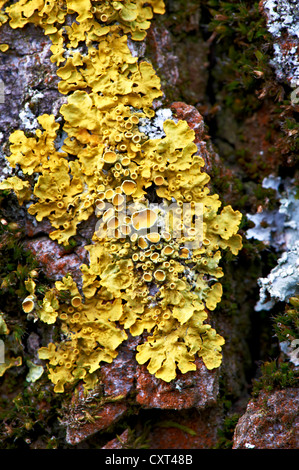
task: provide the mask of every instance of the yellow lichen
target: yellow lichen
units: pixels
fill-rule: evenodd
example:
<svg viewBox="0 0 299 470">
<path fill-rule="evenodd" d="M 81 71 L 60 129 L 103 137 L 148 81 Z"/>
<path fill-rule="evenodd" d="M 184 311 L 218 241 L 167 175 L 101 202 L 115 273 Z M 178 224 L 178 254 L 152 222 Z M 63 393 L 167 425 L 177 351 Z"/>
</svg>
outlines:
<svg viewBox="0 0 299 470">
<path fill-rule="evenodd" d="M 5 343 L 2 339 L 0 342 L 0 378 L 4 375 L 7 370 L 13 367 L 22 365 L 22 358 L 21 356 L 15 357 L 11 357 L 5 347 Z M 5 321 L 4 316 L 1 312 L 0 314 L 0 334 L 3 335 L 9 335 L 10 331 Z"/>
<path fill-rule="evenodd" d="M 120 318 L 122 314 L 122 306 L 121 299 L 117 299 L 111 302 L 105 302 L 95 297 L 90 300 L 86 299 L 85 304 L 70 305 L 62 302 L 58 307 L 57 312 L 62 323 L 62 331 L 66 336 L 67 340 L 57 345 L 51 343 L 46 347 L 42 347 L 39 351 L 39 358 L 49 360 L 49 376 L 51 380 L 55 385 L 54 391 L 63 392 L 65 383 L 74 383 L 97 370 L 102 362 L 111 362 L 117 355 L 116 351 L 118 347 L 127 337 L 126 333 L 115 324 Z"/>
<path fill-rule="evenodd" d="M 31 196 L 31 190 L 30 183 L 21 179 L 16 176 L 15 176 L 8 178 L 1 183 L 0 185 L 0 189 L 4 190 L 6 189 L 13 190 L 15 193 L 17 197 L 20 204 L 21 205 L 22 205 L 24 201 L 29 200 Z"/>
<path fill-rule="evenodd" d="M 30 138 L 18 129 L 10 137 L 10 154 L 7 158 L 13 168 L 18 167 L 24 173 L 22 179 L 14 176 L 1 183 L 0 189 L 13 189 L 21 203 L 30 200 L 29 213 L 39 221 L 47 217 L 54 229 L 50 234 L 51 239 L 68 246 L 71 237 L 76 235 L 78 225 L 95 214 L 97 222 L 91 244 L 85 247 L 89 254 L 89 263 L 81 265 L 82 283 L 80 290 L 70 275 L 59 281 L 40 298 L 35 293 L 35 283 L 29 279 L 25 285 L 31 297 L 24 300 L 23 307 L 26 314 L 51 325 L 59 319 L 64 340 L 39 349 L 40 358 L 48 361 L 49 376 L 57 392 L 63 392 L 65 386 L 83 379 L 87 388 L 94 385 L 101 362 L 112 362 L 117 355 L 117 348 L 128 337 L 126 330 L 136 337 L 148 331 L 148 339 L 137 347 L 136 359 L 141 364 L 148 363 L 148 371 L 164 381 L 172 381 L 176 376 L 177 367 L 182 373 L 195 370 L 194 356 L 200 356 L 209 370 L 220 366 L 223 338 L 207 323 L 208 311 L 214 310 L 221 299 L 222 287 L 218 280 L 223 274 L 220 266 L 221 250 L 228 249 L 236 255 L 242 246 L 241 237 L 237 233 L 242 215 L 230 206 L 222 207 L 217 194 L 211 195 L 207 186 L 211 178 L 203 171 L 204 161 L 198 154 L 194 133 L 185 121 L 165 120 L 163 137 L 151 139 L 138 128 L 142 119 L 150 119 L 155 115 L 154 100 L 162 96 L 160 81 L 150 63 L 133 56 L 127 44 L 127 35 L 137 41 L 144 39 L 154 13 L 164 14 L 163 0 L 129 0 L 101 2 L 90 0 L 20 0 L 6 8 L 3 1 L 0 22 L 9 21 L 11 28 L 19 28 L 29 23 L 42 27 L 52 42 L 50 60 L 58 66 L 59 92 L 68 96 L 60 111 L 64 119 L 62 127 L 48 114 L 38 117 L 40 128 Z M 163 200 L 161 204 L 149 203 L 147 189 Z M 57 144 L 57 131 L 62 131 L 65 138 L 60 149 Z M 77 48 L 84 40 L 87 51 L 79 53 Z M 69 15 L 75 15 L 75 21 L 70 24 Z M 37 175 L 33 186 L 31 175 Z"/>
<path fill-rule="evenodd" d="M 29 295 L 23 300 L 22 304 L 22 308 L 25 313 L 30 313 L 34 310 L 35 306 L 35 301 L 36 299 L 34 295 Z"/>
<path fill-rule="evenodd" d="M 15 358 L 8 358 L 4 363 L 0 363 L 0 377 L 2 377 L 6 371 L 12 367 L 19 366 L 23 365 L 22 364 L 22 358 L 23 357 L 19 356 Z"/>
</svg>

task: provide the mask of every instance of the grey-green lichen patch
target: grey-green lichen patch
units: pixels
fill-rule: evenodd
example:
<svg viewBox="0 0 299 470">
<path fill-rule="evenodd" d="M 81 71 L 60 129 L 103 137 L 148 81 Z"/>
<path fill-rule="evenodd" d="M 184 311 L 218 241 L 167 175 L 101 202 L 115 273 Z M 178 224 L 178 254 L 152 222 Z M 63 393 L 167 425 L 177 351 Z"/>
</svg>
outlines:
<svg viewBox="0 0 299 470">
<path fill-rule="evenodd" d="M 260 241 L 267 245 L 269 245 L 276 250 L 281 250 L 285 242 L 285 213 L 281 212 L 282 204 L 282 200 L 280 200 L 280 206 L 279 210 L 272 210 L 264 209 L 253 214 L 247 214 L 247 218 L 254 223 L 254 227 L 248 229 L 246 233 L 247 239 L 255 239 Z M 279 188 L 282 183 L 281 178 L 271 175 L 262 180 L 262 188 L 267 189 L 271 189 L 275 191 L 277 201 L 281 196 L 279 192 Z"/>
<path fill-rule="evenodd" d="M 299 293 L 299 241 L 297 241 L 293 247 L 287 251 L 285 251 L 279 259 L 276 267 L 272 269 L 268 276 L 265 278 L 261 278 L 257 281 L 260 287 L 260 298 L 255 308 L 257 311 L 262 310 L 268 310 L 272 308 L 277 301 L 287 301 L 290 297 Z M 270 295 L 270 301 L 268 299 Z"/>
<path fill-rule="evenodd" d="M 168 108 L 161 108 L 156 111 L 156 115 L 153 119 L 145 118 L 140 118 L 139 131 L 144 133 L 151 139 L 156 139 L 165 137 L 165 133 L 163 127 L 164 122 L 168 119 L 172 119 L 177 122 L 173 115 L 172 110 Z"/>
<path fill-rule="evenodd" d="M 294 364 L 296 367 L 299 366 L 299 339 L 294 339 L 296 340 L 289 341 L 287 340 L 280 343 L 280 348 L 288 358 L 290 362 Z"/>
<path fill-rule="evenodd" d="M 278 79 L 283 80 L 287 79 L 292 85 L 299 86 L 299 61 L 297 52 L 299 37 L 299 8 L 297 0 L 266 0 L 263 5 L 267 18 L 267 25 L 269 32 L 274 36 L 274 56 L 272 62 L 276 72 Z"/>
<path fill-rule="evenodd" d="M 26 377 L 26 381 L 29 382 L 34 382 L 38 380 L 42 375 L 44 371 L 44 370 L 43 366 L 35 364 L 32 361 L 28 360 L 27 363 L 27 365 L 29 369 L 29 371 Z"/>
<path fill-rule="evenodd" d="M 255 223 L 255 227 L 247 230 L 247 238 L 253 238 L 263 242 L 280 254 L 277 264 L 265 278 L 261 278 L 257 281 L 260 287 L 260 298 L 255 308 L 257 311 L 264 310 L 269 310 L 279 301 L 287 301 L 291 296 L 296 295 L 299 291 L 299 239 L 298 235 L 299 231 L 299 201 L 296 197 L 296 189 L 291 181 L 283 181 L 279 178 L 274 178 L 272 176 L 263 180 L 263 187 L 275 189 L 277 193 L 277 197 L 279 201 L 279 208 L 275 211 L 266 211 L 257 213 L 253 215 L 249 214 L 247 216 L 251 221 Z M 279 187 L 281 183 L 284 188 L 283 194 L 279 192 Z"/>
</svg>

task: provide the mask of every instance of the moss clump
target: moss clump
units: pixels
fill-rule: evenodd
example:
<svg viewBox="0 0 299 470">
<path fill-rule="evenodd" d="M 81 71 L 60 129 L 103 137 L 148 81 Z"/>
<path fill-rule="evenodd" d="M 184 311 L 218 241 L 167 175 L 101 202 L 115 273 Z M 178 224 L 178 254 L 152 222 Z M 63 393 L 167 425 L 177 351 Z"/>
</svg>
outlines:
<svg viewBox="0 0 299 470">
<path fill-rule="evenodd" d="M 261 365 L 260 374 L 261 374 L 259 378 L 254 380 L 252 390 L 253 396 L 257 396 L 260 390 L 271 391 L 277 389 L 282 389 L 288 387 L 298 387 L 299 381 L 299 373 L 298 366 L 295 365 L 292 360 L 292 356 L 282 355 L 278 360 L 274 360 L 265 362 Z M 293 349 L 294 359 L 296 359 L 296 347 L 298 351 L 299 335 L 299 296 L 290 297 L 288 304 L 286 304 L 284 312 L 277 314 L 273 317 L 273 329 L 280 344 L 284 342 L 295 347 Z M 292 352 L 292 347 L 289 351 Z"/>
<path fill-rule="evenodd" d="M 299 296 L 290 298 L 288 303 L 283 314 L 279 314 L 274 317 L 274 330 L 279 342 L 288 341 L 299 340 Z"/>
<path fill-rule="evenodd" d="M 259 392 L 263 390 L 271 392 L 277 389 L 283 389 L 287 387 L 298 387 L 299 371 L 295 369 L 291 364 L 286 362 L 278 363 L 274 360 L 269 362 L 265 362 L 261 367 L 261 377 L 253 381 L 252 396 L 258 396 Z"/>
<path fill-rule="evenodd" d="M 240 417 L 240 415 L 236 413 L 232 414 L 232 415 L 225 417 L 222 426 L 218 431 L 218 441 L 216 446 L 214 447 L 217 449 L 231 449 L 233 446 L 233 439 L 235 428 Z"/>
<path fill-rule="evenodd" d="M 1 448 L 6 449 L 23 449 L 27 448 L 36 449 L 40 448 L 44 449 L 48 448 L 51 449 L 60 447 L 64 439 L 60 426 L 58 418 L 59 412 L 57 411 L 61 408 L 62 396 L 54 396 L 51 390 L 45 380 L 41 380 L 38 384 L 24 384 L 21 391 L 16 393 L 16 387 L 10 387 L 11 380 L 6 379 L 2 385 L 2 389 L 7 392 L 2 394 L 0 405 L 0 434 Z"/>
<path fill-rule="evenodd" d="M 211 115 L 206 117 L 206 121 L 216 130 L 217 140 L 221 146 L 221 155 L 227 159 L 238 157 L 238 163 L 251 179 L 259 181 L 271 171 L 276 172 L 280 165 L 293 169 L 297 160 L 299 137 L 297 113 L 299 108 L 291 102 L 292 89 L 286 84 L 278 83 L 275 72 L 271 64 L 273 57 L 273 38 L 267 27 L 266 15 L 261 12 L 259 2 L 247 0 L 241 2 L 209 0 L 205 0 L 202 5 L 208 31 L 212 34 L 211 58 L 214 62 L 210 70 L 210 83 L 208 92 L 211 100 Z M 219 110 L 213 115 L 216 106 Z"/>
<path fill-rule="evenodd" d="M 238 115 L 244 115 L 257 109 L 260 105 L 257 91 L 262 89 L 261 84 L 265 85 L 272 76 L 272 72 L 269 65 L 269 52 L 271 48 L 271 37 L 266 27 L 265 19 L 260 13 L 258 3 L 248 0 L 243 2 L 208 0 L 203 2 L 204 7 L 208 9 L 211 19 L 209 23 L 209 30 L 216 34 L 222 52 L 216 65 L 215 74 L 216 82 L 218 74 L 221 74 L 223 87 L 221 91 L 225 105 Z M 268 86 L 269 92 L 272 87 Z"/>
</svg>

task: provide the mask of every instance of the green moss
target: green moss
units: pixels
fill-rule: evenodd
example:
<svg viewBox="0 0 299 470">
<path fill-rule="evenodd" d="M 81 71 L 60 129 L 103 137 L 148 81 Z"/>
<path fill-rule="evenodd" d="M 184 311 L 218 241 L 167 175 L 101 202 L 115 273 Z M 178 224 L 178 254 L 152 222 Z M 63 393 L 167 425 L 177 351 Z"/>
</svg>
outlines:
<svg viewBox="0 0 299 470">
<path fill-rule="evenodd" d="M 122 449 L 146 449 L 150 448 L 149 442 L 148 441 L 148 437 L 150 429 L 150 426 L 147 424 L 145 424 L 143 429 L 141 433 L 137 433 L 135 429 L 128 428 L 128 434 L 125 443 L 117 433 L 116 437 L 120 443 Z"/>
<path fill-rule="evenodd" d="M 290 363 L 278 363 L 274 360 L 269 362 L 265 362 L 261 367 L 261 377 L 253 381 L 252 395 L 257 396 L 261 390 L 272 392 L 274 390 L 279 389 L 283 389 L 287 387 L 298 387 L 299 371 L 295 369 Z"/>
<path fill-rule="evenodd" d="M 24 385 L 19 384 L 19 392 L 14 391 L 14 397 L 5 397 L 6 393 L 1 397 L 0 406 L 0 440 L 2 449 L 31 448 L 50 448 L 55 448 L 63 441 L 57 437 L 53 438 L 53 433 L 59 434 L 58 410 L 61 405 L 61 397 L 52 394 L 44 380 L 41 380 L 38 384 Z"/>
<path fill-rule="evenodd" d="M 299 128 L 296 109 L 290 101 L 292 89 L 286 84 L 277 83 L 275 72 L 270 64 L 273 54 L 273 45 L 274 39 L 267 29 L 266 18 L 261 12 L 257 1 L 247 0 L 237 2 L 233 0 L 220 1 L 216 0 L 204 0 L 201 4 L 208 30 L 212 36 L 211 57 L 215 57 L 213 65 L 210 69 L 210 77 L 208 91 L 212 104 L 220 109 L 215 117 L 211 116 L 213 126 L 217 126 L 217 139 L 223 139 L 225 144 L 220 153 L 226 158 L 233 158 L 237 155 L 239 164 L 250 178 L 259 181 L 270 171 L 279 171 L 279 165 L 292 168 L 296 164 L 299 146 Z M 229 149 L 224 121 L 227 121 L 226 111 L 236 123 L 234 143 L 229 139 Z M 249 119 L 253 117 L 255 113 L 259 114 L 261 126 L 255 128 L 254 122 Z M 248 130 L 252 125 L 253 135 L 250 142 L 247 136 Z M 263 147 L 263 155 L 259 155 L 258 141 Z"/>
<path fill-rule="evenodd" d="M 231 449 L 233 445 L 233 441 L 234 431 L 238 421 L 240 417 L 240 415 L 236 413 L 233 414 L 225 418 L 221 428 L 218 431 L 218 441 L 216 446 L 214 447 L 217 449 Z"/>
<path fill-rule="evenodd" d="M 288 387 L 298 387 L 299 372 L 292 362 L 288 360 L 287 356 L 281 355 L 278 359 L 267 361 L 262 364 L 260 370 L 260 377 L 253 381 L 253 388 L 252 390 L 253 396 L 257 396 L 261 389 L 262 390 L 271 391 L 277 389 L 282 389 Z M 287 341 L 291 344 L 294 340 L 299 340 L 299 296 L 296 296 L 289 299 L 289 303 L 285 306 L 284 311 L 278 313 L 272 317 L 272 330 L 279 343 Z M 273 265 L 275 264 L 273 254 Z M 268 265 L 272 265 L 270 261 Z"/>
<path fill-rule="evenodd" d="M 282 355 L 277 359 L 271 359 L 262 363 L 259 371 L 260 375 L 257 379 L 253 380 L 252 387 L 252 392 L 253 396 L 257 396 L 262 389 L 270 392 L 277 389 L 283 389 L 287 387 L 298 387 L 299 372 L 292 362 L 289 361 L 287 356 Z M 286 341 L 291 342 L 299 338 L 299 314 L 298 297 L 293 297 L 286 306 L 284 312 L 276 314 L 272 319 L 272 339 L 274 335 L 279 343 Z M 268 351 L 268 357 L 277 357 L 277 351 Z M 267 342 L 269 343 L 269 338 Z"/>
<path fill-rule="evenodd" d="M 287 306 L 285 312 L 281 314 L 276 315 L 274 319 L 274 330 L 277 337 L 280 342 L 285 341 L 291 341 L 299 338 L 299 307 L 295 308 L 291 306 Z"/>
<path fill-rule="evenodd" d="M 229 1 L 208 0 L 203 2 L 204 7 L 208 9 L 211 19 L 209 26 L 209 30 L 217 35 L 218 42 L 222 45 L 216 49 L 222 51 L 215 69 L 216 79 L 218 74 L 221 74 L 223 86 L 222 92 L 225 105 L 231 108 L 234 113 L 243 115 L 255 110 L 261 105 L 256 92 L 272 74 L 269 64 L 269 56 L 271 37 L 267 30 L 264 17 L 260 14 L 258 2 L 248 1 L 239 2 Z"/>
<path fill-rule="evenodd" d="M 0 221 L 0 296 L 4 297 L 7 293 L 12 294 L 16 294 L 19 296 L 26 295 L 26 291 L 24 283 L 30 272 L 36 268 L 37 264 L 30 252 L 25 250 L 24 249 L 21 243 L 22 231 L 18 225 L 14 223 L 9 223 L 2 217 L 2 224 Z"/>
<path fill-rule="evenodd" d="M 161 421 L 156 424 L 156 426 L 163 428 L 167 428 L 171 427 L 179 429 L 184 432 L 190 435 L 191 436 L 196 436 L 197 434 L 198 433 L 191 428 L 187 426 L 171 420 L 164 420 L 166 421 Z"/>
<path fill-rule="evenodd" d="M 7 327 L 1 329 L 0 339 L 5 343 L 5 359 L 19 357 L 23 360 L 21 366 L 11 368 L 5 372 L 4 376 L 0 377 L 1 394 L 0 401 L 0 443 L 1 448 L 12 448 L 28 446 L 34 435 L 42 434 L 41 430 L 51 413 L 40 408 L 46 397 L 50 399 L 50 394 L 47 390 L 47 383 L 43 379 L 38 393 L 36 386 L 29 385 L 26 381 L 28 370 L 26 363 L 29 355 L 25 345 L 27 337 L 34 328 L 33 324 L 28 322 L 21 307 L 21 302 L 28 293 L 25 286 L 25 282 L 31 275 L 38 276 L 40 282 L 38 289 L 46 288 L 47 280 L 43 275 L 38 273 L 38 265 L 31 253 L 23 248 L 22 241 L 24 237 L 24 231 L 20 226 L 11 220 L 14 204 L 14 198 L 5 191 L 1 193 L 0 206 L 0 301 L 2 313 L 1 317 Z M 51 409 L 56 410 L 52 402 Z"/>
</svg>

